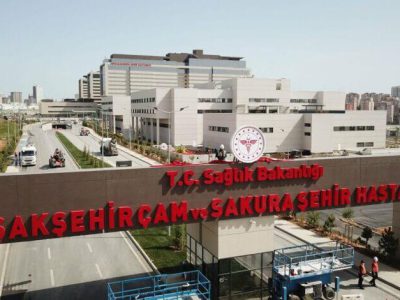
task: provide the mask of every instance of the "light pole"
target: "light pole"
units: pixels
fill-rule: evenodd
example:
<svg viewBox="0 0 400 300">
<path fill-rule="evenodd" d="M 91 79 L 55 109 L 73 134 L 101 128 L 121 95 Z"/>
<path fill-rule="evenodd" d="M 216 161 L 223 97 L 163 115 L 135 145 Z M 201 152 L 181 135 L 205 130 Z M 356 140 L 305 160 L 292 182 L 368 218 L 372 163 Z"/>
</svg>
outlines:
<svg viewBox="0 0 400 300">
<path fill-rule="evenodd" d="M 169 122 L 168 127 L 168 157 L 167 162 L 169 165 L 170 161 L 170 148 L 169 148 L 171 143 L 170 138 L 171 140 L 171 117 L 172 113 L 177 112 L 183 111 L 185 109 L 189 107 L 190 106 L 184 106 L 186 107 L 182 107 L 177 110 L 168 111 L 161 109 L 157 107 L 153 107 L 154 109 L 164 113 L 168 114 L 168 118 Z"/>
<path fill-rule="evenodd" d="M 9 115 L 7 118 L 7 142 L 8 144 L 10 139 L 10 135 L 9 120 Z"/>
<path fill-rule="evenodd" d="M 130 125 L 129 130 L 129 142 L 130 150 L 132 150 L 132 116 L 130 108 L 129 111 L 129 127 Z M 124 109 L 123 107 L 123 111 L 127 111 L 129 109 L 125 107 Z"/>
<path fill-rule="evenodd" d="M 177 110 L 167 111 L 159 108 L 155 106 L 156 107 L 153 107 L 155 110 L 168 114 L 168 118 L 169 122 L 168 127 L 168 150 L 167 148 L 168 153 L 168 157 L 167 162 L 169 165 L 170 161 L 170 147 L 171 125 L 171 114 L 175 112 L 179 112 L 189 107 L 189 106 L 182 107 Z M 168 236 L 171 236 L 171 226 L 168 226 Z"/>
</svg>

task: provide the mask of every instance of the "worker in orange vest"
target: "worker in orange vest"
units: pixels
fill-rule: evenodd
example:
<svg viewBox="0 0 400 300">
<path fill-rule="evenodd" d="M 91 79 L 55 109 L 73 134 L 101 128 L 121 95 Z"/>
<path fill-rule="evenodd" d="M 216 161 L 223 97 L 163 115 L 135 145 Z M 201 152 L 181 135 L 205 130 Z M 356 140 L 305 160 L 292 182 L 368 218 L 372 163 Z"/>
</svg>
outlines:
<svg viewBox="0 0 400 300">
<path fill-rule="evenodd" d="M 372 280 L 370 282 L 371 285 L 376 287 L 376 285 L 375 281 L 378 277 L 379 268 L 378 259 L 376 256 L 373 259 L 371 268 L 372 272 Z"/>
<path fill-rule="evenodd" d="M 363 277 L 367 275 L 367 271 L 366 269 L 364 260 L 361 260 L 358 272 L 358 286 L 360 289 L 364 289 L 363 284 Z"/>
</svg>

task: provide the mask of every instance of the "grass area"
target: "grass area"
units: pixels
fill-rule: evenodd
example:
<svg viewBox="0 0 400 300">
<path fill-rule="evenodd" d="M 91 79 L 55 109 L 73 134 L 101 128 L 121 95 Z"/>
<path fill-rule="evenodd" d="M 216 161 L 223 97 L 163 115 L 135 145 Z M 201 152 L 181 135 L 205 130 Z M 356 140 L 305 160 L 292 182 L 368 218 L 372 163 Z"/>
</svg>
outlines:
<svg viewBox="0 0 400 300">
<path fill-rule="evenodd" d="M 112 166 L 100 160 L 86 152 L 80 150 L 65 137 L 62 133 L 56 131 L 56 135 L 63 145 L 66 147 L 70 154 L 71 154 L 82 169 L 93 168 L 101 168 L 112 167 Z"/>
<path fill-rule="evenodd" d="M 177 250 L 176 246 L 177 242 L 177 238 L 176 231 L 179 227 L 184 228 L 184 225 L 179 225 L 177 226 L 172 226 L 172 232 L 171 236 L 168 236 L 167 227 L 159 227 L 136 230 L 131 231 L 132 234 L 150 258 L 161 273 L 167 273 L 180 272 L 184 270 L 184 266 L 182 264 L 186 259 L 186 250 Z M 186 239 L 186 235 L 183 229 L 183 235 Z"/>
<path fill-rule="evenodd" d="M 0 172 L 5 172 L 12 159 L 9 157 L 13 155 L 16 147 L 16 144 L 19 140 L 21 133 L 17 128 L 17 123 L 14 121 L 8 121 L 1 119 L 0 122 Z"/>
<path fill-rule="evenodd" d="M 162 150 L 158 148 L 152 146 L 152 144 L 143 140 L 138 140 L 133 138 L 131 142 L 124 138 L 122 134 L 115 134 L 109 133 L 109 136 L 116 139 L 118 144 L 130 149 L 149 158 L 162 163 L 166 163 L 168 155 L 167 151 Z M 105 136 L 106 132 L 103 128 L 103 131 L 100 126 L 93 121 L 84 121 L 82 125 L 88 127 L 92 129 L 101 136 Z M 171 162 L 176 161 L 181 161 L 181 160 L 178 154 L 172 151 L 170 155 Z"/>
</svg>

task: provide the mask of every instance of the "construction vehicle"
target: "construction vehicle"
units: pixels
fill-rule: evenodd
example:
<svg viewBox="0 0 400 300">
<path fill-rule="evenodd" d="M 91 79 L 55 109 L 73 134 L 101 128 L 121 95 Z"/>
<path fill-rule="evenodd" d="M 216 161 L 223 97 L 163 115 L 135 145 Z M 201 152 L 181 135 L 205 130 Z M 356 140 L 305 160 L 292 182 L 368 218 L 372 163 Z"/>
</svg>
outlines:
<svg viewBox="0 0 400 300">
<path fill-rule="evenodd" d="M 330 286 L 333 272 L 352 268 L 354 261 L 354 251 L 353 247 L 335 242 L 329 242 L 325 243 L 309 244 L 274 250 L 272 280 L 272 291 L 273 299 L 293 300 L 308 299 L 324 299 L 331 300 L 335 298 L 335 290 Z"/>
<path fill-rule="evenodd" d="M 37 161 L 37 150 L 35 146 L 31 144 L 29 144 L 23 147 L 22 147 L 21 151 L 20 162 L 21 166 L 29 166 L 36 165 Z"/>
<path fill-rule="evenodd" d="M 52 156 L 50 157 L 49 162 L 49 166 L 50 168 L 65 167 L 65 159 L 63 154 L 62 151 L 57 148 Z"/>
<path fill-rule="evenodd" d="M 80 136 L 88 136 L 90 132 L 88 129 L 82 128 L 81 128 L 80 132 Z"/>
<path fill-rule="evenodd" d="M 107 156 L 116 156 L 118 155 L 117 144 L 116 140 L 113 138 L 102 138 L 102 139 L 100 142 L 100 153 Z"/>
</svg>

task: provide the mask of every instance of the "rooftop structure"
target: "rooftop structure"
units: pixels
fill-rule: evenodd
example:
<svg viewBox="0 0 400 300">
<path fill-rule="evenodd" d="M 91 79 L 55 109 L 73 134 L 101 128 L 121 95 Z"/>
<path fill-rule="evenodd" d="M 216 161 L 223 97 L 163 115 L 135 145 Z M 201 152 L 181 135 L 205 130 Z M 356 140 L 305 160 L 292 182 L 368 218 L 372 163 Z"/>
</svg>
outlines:
<svg viewBox="0 0 400 300">
<path fill-rule="evenodd" d="M 106 59 L 100 67 L 101 87 L 101 96 L 120 95 L 131 95 L 131 93 L 142 90 L 161 87 L 178 87 L 185 88 L 192 87 L 197 84 L 212 82 L 219 82 L 226 79 L 238 77 L 250 77 L 250 72 L 246 67 L 246 62 L 240 57 L 206 54 L 201 50 L 193 50 L 193 53 L 169 53 L 164 56 L 136 55 L 124 54 L 112 54 L 109 59 Z"/>
<path fill-rule="evenodd" d="M 345 111 L 345 93 L 321 91 L 291 91 L 289 79 L 232 78 L 221 82 L 218 87 L 214 84 L 201 84 L 194 88 L 158 88 L 134 92 L 131 96 L 133 124 L 136 132 L 144 139 L 157 144 L 168 143 L 168 135 L 171 134 L 171 145 L 200 145 L 211 148 L 217 148 L 223 143 L 230 152 L 230 138 L 237 128 L 246 125 L 257 126 L 265 135 L 267 142 L 266 153 L 287 152 L 293 149 L 302 149 L 317 153 L 343 149 L 359 150 L 366 147 L 385 148 L 385 133 L 386 113 L 382 111 Z"/>
</svg>

